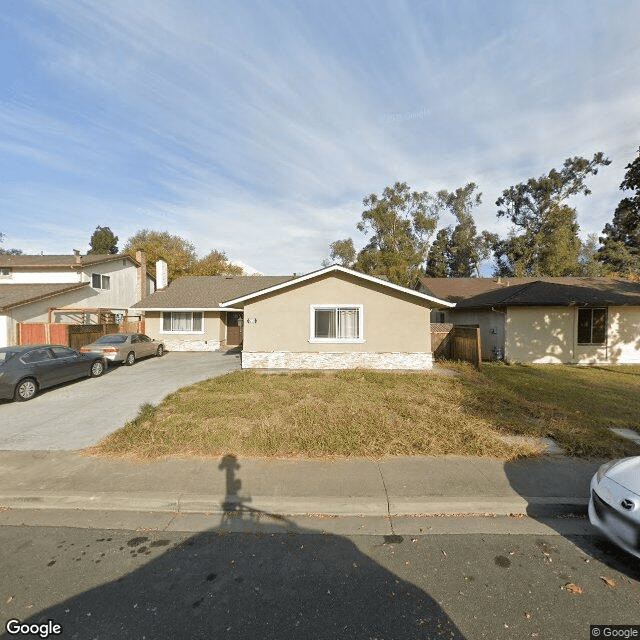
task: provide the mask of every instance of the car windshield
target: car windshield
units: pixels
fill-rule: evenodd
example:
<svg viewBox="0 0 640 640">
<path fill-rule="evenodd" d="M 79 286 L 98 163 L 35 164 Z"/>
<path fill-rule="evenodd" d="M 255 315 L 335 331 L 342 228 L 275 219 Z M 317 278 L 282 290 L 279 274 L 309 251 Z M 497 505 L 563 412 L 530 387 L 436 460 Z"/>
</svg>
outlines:
<svg viewBox="0 0 640 640">
<path fill-rule="evenodd" d="M 0 350 L 0 364 L 1 364 L 10 359 L 17 352 L 10 350 Z"/>
<path fill-rule="evenodd" d="M 115 334 L 111 335 L 106 335 L 99 338 L 94 342 L 97 344 L 119 344 L 123 343 L 127 340 L 127 336 L 122 334 Z"/>
</svg>

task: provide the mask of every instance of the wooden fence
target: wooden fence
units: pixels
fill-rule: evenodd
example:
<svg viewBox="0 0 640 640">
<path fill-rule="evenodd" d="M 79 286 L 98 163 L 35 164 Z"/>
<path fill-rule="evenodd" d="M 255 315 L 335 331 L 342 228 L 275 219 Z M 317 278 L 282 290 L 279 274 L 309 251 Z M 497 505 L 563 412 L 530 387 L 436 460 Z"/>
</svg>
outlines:
<svg viewBox="0 0 640 640">
<path fill-rule="evenodd" d="M 140 333 L 144 332 L 144 321 L 137 322 L 127 322 L 119 325 L 114 323 L 93 324 L 89 325 L 79 324 L 49 323 L 18 323 L 18 345 L 39 344 L 61 344 L 77 349 L 94 341 L 101 336 L 110 333 Z"/>
<path fill-rule="evenodd" d="M 79 349 L 83 346 L 91 343 L 100 337 L 109 333 L 117 333 L 119 328 L 117 324 L 99 324 L 95 325 L 69 325 L 68 346 L 74 349 Z"/>
<path fill-rule="evenodd" d="M 437 359 L 451 359 L 451 332 L 453 328 L 453 324 L 447 323 L 435 323 L 431 322 L 431 347 L 433 355 Z"/>
<path fill-rule="evenodd" d="M 478 325 L 440 325 L 433 323 L 431 335 L 432 343 L 432 351 L 436 359 L 446 359 L 471 362 L 479 369 L 481 368 L 481 350 L 480 329 Z M 451 327 L 447 333 L 447 327 Z"/>
</svg>

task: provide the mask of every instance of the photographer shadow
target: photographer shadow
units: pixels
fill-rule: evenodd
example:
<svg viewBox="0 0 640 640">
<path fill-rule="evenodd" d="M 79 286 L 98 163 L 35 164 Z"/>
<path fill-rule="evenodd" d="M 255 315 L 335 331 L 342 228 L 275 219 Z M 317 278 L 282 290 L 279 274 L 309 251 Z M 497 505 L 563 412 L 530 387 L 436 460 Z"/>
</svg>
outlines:
<svg viewBox="0 0 640 640">
<path fill-rule="evenodd" d="M 118 575 L 115 563 L 109 580 L 41 611 L 23 622 L 34 625 L 51 619 L 62 625 L 64 638 L 152 638 L 156 640 L 229 638 L 252 639 L 322 638 L 331 639 L 375 638 L 464 640 L 463 634 L 429 593 L 400 578 L 359 549 L 357 536 L 349 538 L 300 527 L 285 517 L 249 507 L 250 497 L 240 495 L 239 464 L 235 456 L 225 456 L 218 464 L 226 479 L 226 492 L 219 526 L 187 538 L 165 532 L 146 533 L 129 539 L 123 551 L 122 538 L 113 531 L 113 554 L 131 553 L 132 571 Z M 379 546 L 386 544 L 380 535 Z"/>
</svg>

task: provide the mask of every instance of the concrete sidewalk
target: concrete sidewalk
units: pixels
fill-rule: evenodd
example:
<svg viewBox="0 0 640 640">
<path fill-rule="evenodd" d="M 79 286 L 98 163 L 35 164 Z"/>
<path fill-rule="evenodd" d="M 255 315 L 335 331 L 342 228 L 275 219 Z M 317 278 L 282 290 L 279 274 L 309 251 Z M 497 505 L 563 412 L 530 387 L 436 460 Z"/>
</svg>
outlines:
<svg viewBox="0 0 640 640">
<path fill-rule="evenodd" d="M 267 513 L 284 515 L 393 516 L 405 514 L 517 514 L 542 515 L 553 509 L 582 508 L 588 503 L 590 479 L 602 460 L 581 460 L 555 456 L 507 463 L 489 459 L 456 457 L 434 458 L 396 458 L 379 461 L 355 460 L 328 462 L 282 460 L 268 461 L 228 458 L 220 460 L 165 460 L 143 464 L 87 457 L 70 452 L 44 452 L 0 451 L 0 510 L 47 509 L 154 512 L 179 514 L 222 513 L 242 507 Z"/>
</svg>

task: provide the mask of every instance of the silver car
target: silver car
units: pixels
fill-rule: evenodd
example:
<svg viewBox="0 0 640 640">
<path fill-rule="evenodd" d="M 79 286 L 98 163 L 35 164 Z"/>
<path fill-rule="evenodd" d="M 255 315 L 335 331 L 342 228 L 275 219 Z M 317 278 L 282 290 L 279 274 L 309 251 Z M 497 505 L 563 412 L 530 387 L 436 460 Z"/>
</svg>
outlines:
<svg viewBox="0 0 640 640">
<path fill-rule="evenodd" d="M 612 541 L 636 557 L 640 559 L 640 456 L 608 462 L 600 467 L 591 482 L 591 495 L 588 512 L 591 523 Z"/>
<path fill-rule="evenodd" d="M 83 353 L 100 354 L 105 361 L 124 363 L 130 366 L 134 364 L 137 359 L 153 355 L 160 357 L 164 354 L 164 344 L 143 334 L 135 333 L 116 333 L 103 336 L 92 343 L 82 346 L 79 352 Z"/>
</svg>

